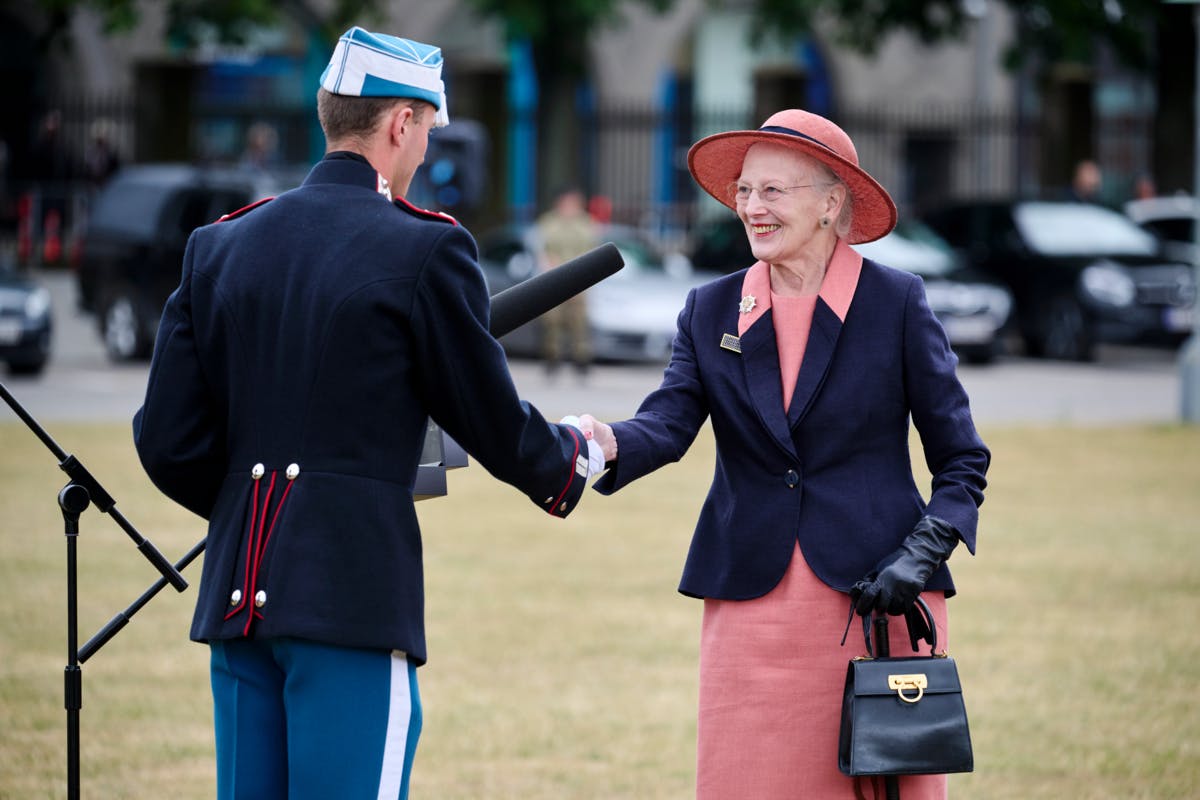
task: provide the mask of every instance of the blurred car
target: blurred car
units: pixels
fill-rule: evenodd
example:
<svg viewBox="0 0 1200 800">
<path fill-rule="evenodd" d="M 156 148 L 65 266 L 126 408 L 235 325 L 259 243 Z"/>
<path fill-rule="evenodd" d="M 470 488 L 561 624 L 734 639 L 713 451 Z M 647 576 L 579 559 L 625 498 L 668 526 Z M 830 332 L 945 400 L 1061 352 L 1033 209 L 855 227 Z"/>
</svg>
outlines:
<svg viewBox="0 0 1200 800">
<path fill-rule="evenodd" d="M 6 266 L 0 264 L 0 360 L 5 362 L 12 374 L 40 374 L 50 358 L 52 333 L 51 297 L 48 290 Z"/>
<path fill-rule="evenodd" d="M 1099 205 L 1068 201 L 980 201 L 956 203 L 927 215 L 926 221 L 966 258 L 969 265 L 1007 285 L 1014 295 L 1014 321 L 1030 354 L 1066 360 L 1090 359 L 1098 342 L 1133 342 L 1177 344 L 1190 334 L 1197 287 L 1190 266 L 1167 258 L 1159 241 L 1121 213 Z"/>
<path fill-rule="evenodd" d="M 887 266 L 912 272 L 924 278 L 929 305 L 945 329 L 955 351 L 964 359 L 974 363 L 988 363 L 1003 350 L 1003 336 L 1012 306 L 1011 293 L 996 281 L 984 279 L 965 268 L 951 247 L 927 226 L 915 219 L 902 219 L 893 231 L 875 242 L 852 245 L 862 255 Z M 742 222 L 734 217 L 706 227 L 697 238 L 691 257 L 695 266 L 726 272 L 739 270 L 755 263 Z"/>
<path fill-rule="evenodd" d="M 689 290 L 714 278 L 717 274 L 696 272 L 683 254 L 664 254 L 646 237 L 634 229 L 621 226 L 606 226 L 601 229 L 598 240 L 616 244 L 626 264 L 621 270 L 592 287 L 587 292 L 588 319 L 594 358 L 600 361 L 627 362 L 664 362 L 669 359 L 678 315 L 684 305 Z M 508 225 L 494 230 L 479 237 L 480 263 L 492 295 L 536 274 L 536 263 L 530 226 Z M 500 339 L 509 355 L 521 357 L 538 357 L 541 353 L 541 326 L 536 319 Z"/>
<path fill-rule="evenodd" d="M 1163 243 L 1165 253 L 1173 259 L 1195 265 L 1197 256 L 1196 224 L 1200 216 L 1200 202 L 1187 195 L 1176 195 L 1133 200 L 1126 203 L 1124 209 L 1127 216 L 1144 229 L 1156 235 Z"/>
<path fill-rule="evenodd" d="M 78 270 L 79 304 L 85 310 L 95 312 L 100 333 L 110 358 L 118 362 L 149 357 L 165 300 L 179 283 L 186 241 L 192 230 L 264 197 L 273 196 L 302 182 L 305 172 L 298 169 L 270 174 L 254 170 L 174 164 L 131 165 L 116 173 L 92 202 Z"/>
<path fill-rule="evenodd" d="M 914 219 L 901 219 L 893 231 L 873 242 L 851 245 L 863 256 L 885 265 L 911 272 L 923 278 L 929 306 L 942 324 L 954 350 L 967 361 L 980 364 L 991 362 L 1003 349 L 1003 337 L 1012 307 L 1012 296 L 1009 290 L 995 282 L 985 280 L 965 267 L 948 243 L 922 222 Z"/>
</svg>

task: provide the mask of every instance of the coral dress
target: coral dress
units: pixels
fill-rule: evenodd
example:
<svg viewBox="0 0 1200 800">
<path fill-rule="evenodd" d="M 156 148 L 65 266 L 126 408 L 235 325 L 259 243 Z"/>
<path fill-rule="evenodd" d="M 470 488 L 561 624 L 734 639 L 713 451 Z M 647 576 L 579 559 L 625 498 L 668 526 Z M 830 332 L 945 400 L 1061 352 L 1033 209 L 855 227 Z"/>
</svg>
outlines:
<svg viewBox="0 0 1200 800">
<path fill-rule="evenodd" d="M 849 597 L 828 587 L 811 571 L 797 543 L 787 572 L 773 590 L 759 598 L 743 601 L 705 600 L 701 639 L 697 779 L 697 800 L 828 800 L 884 797 L 882 779 L 845 777 L 837 768 L 837 753 L 843 683 L 849 658 L 865 654 L 861 624 L 854 624 L 843 648 L 840 644 L 849 612 Z M 742 315 L 739 333 L 743 333 L 768 307 L 772 308 L 781 368 L 785 409 L 789 404 L 807 342 L 817 296 L 783 297 L 771 294 L 767 266 L 760 262 L 748 272 L 743 293 L 757 297 L 754 312 Z M 861 269 L 861 257 L 840 241 L 821 288 L 821 297 L 844 321 Z M 943 800 L 946 796 L 946 775 L 901 777 L 899 790 L 904 800 Z M 948 643 L 945 597 L 941 591 L 923 594 L 936 619 L 938 644 Z M 901 617 L 889 625 L 891 650 L 896 656 L 912 652 Z"/>
</svg>

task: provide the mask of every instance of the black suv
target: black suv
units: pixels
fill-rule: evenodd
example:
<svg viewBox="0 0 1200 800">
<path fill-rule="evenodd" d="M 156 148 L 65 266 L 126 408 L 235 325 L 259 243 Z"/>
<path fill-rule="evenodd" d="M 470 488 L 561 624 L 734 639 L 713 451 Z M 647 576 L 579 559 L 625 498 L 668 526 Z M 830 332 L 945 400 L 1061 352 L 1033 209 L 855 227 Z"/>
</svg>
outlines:
<svg viewBox="0 0 1200 800">
<path fill-rule="evenodd" d="M 185 245 L 192 230 L 262 198 L 273 196 L 302 182 L 306 169 L 299 168 L 271 174 L 229 167 L 200 167 L 183 164 L 145 164 L 130 166 L 118 172 L 93 201 L 78 272 L 80 307 L 96 313 L 99 330 L 110 358 L 119 361 L 147 358 L 151 353 L 160 316 L 167 297 L 179 283 Z"/>
<path fill-rule="evenodd" d="M 1157 343 L 1177 346 L 1191 333 L 1197 289 L 1191 266 L 1168 258 L 1157 239 L 1114 210 L 1089 203 L 1061 201 L 976 201 L 958 202 L 928 215 L 926 221 L 959 251 L 975 269 L 1006 284 L 1014 294 L 1014 319 L 1030 354 L 1065 360 L 1091 359 L 1097 342 Z"/>
</svg>

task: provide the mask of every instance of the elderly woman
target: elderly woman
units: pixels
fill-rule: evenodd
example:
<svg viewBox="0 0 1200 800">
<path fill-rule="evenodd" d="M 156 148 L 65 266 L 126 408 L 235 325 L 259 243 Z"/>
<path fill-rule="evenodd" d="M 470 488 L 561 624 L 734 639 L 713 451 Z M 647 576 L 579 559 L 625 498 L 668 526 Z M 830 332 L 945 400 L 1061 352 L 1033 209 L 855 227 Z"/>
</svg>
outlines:
<svg viewBox="0 0 1200 800">
<path fill-rule="evenodd" d="M 679 588 L 683 594 L 705 599 L 700 652 L 697 797 L 717 799 L 868 798 L 880 786 L 843 776 L 836 767 L 841 694 L 848 658 L 862 653 L 861 636 L 840 647 L 852 601 L 859 613 L 904 613 L 920 593 L 934 612 L 939 643 L 948 641 L 945 599 L 955 593 L 946 561 L 960 539 L 972 553 L 990 455 L 976 431 L 946 335 L 928 306 L 920 278 L 864 259 L 848 245 L 878 239 L 894 227 L 897 211 L 887 192 L 858 165 L 856 150 L 845 132 L 823 117 L 798 109 L 776 113 L 759 130 L 726 132 L 705 138 L 691 148 L 688 165 L 699 186 L 738 213 L 758 262 L 692 291 L 680 315 L 673 353 L 661 386 L 646 398 L 634 418 L 610 426 L 585 415 L 583 425 L 604 449 L 609 469 L 595 487 L 606 495 L 682 456 L 708 418 L 718 447 L 714 479 L 700 514 Z M 933 484 L 927 501 L 915 485 L 909 454 L 909 418 L 919 432 Z M 907 776 L 899 782 L 904 800 L 946 797 L 946 776 Z M 904 625 L 892 625 L 894 654 L 910 651 Z"/>
</svg>

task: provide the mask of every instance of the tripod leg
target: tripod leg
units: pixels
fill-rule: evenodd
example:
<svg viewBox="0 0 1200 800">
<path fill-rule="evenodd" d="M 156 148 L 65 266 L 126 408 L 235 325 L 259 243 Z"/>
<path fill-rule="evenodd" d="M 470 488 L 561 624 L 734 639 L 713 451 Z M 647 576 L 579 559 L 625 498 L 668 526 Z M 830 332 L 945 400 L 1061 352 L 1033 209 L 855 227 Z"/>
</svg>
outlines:
<svg viewBox="0 0 1200 800">
<path fill-rule="evenodd" d="M 67 712 L 67 744 L 68 800 L 79 800 L 80 794 L 80 716 L 82 688 L 82 677 L 81 668 L 77 665 L 69 665 L 65 671 L 65 704 Z"/>
</svg>

